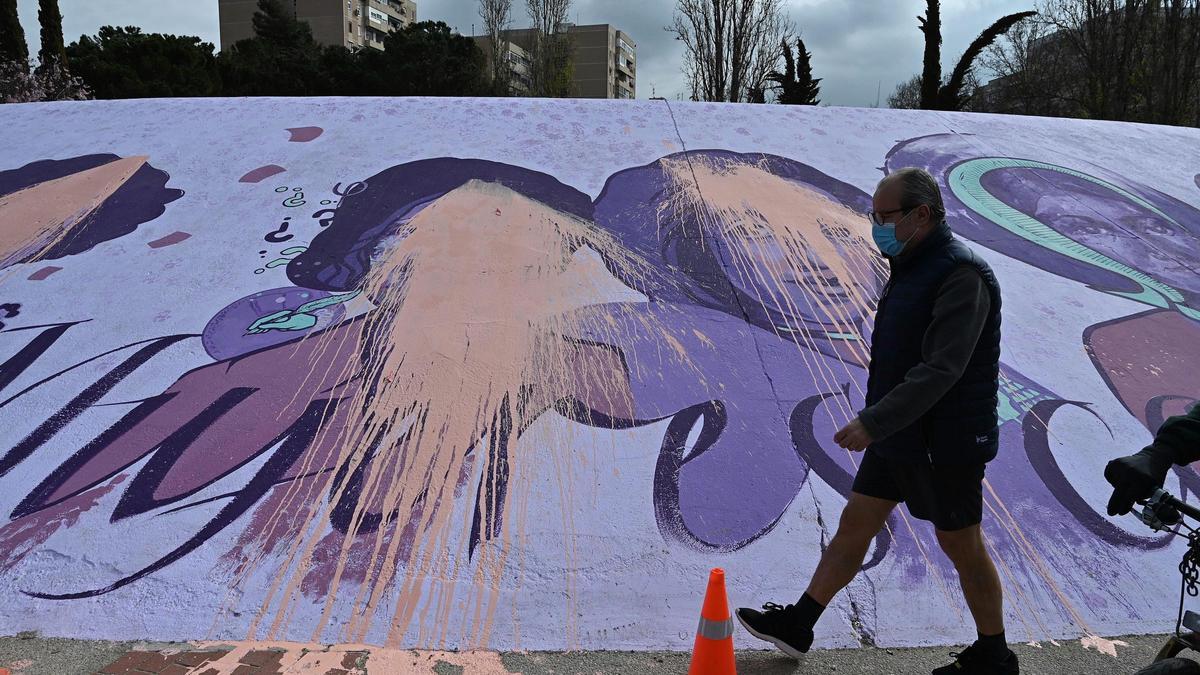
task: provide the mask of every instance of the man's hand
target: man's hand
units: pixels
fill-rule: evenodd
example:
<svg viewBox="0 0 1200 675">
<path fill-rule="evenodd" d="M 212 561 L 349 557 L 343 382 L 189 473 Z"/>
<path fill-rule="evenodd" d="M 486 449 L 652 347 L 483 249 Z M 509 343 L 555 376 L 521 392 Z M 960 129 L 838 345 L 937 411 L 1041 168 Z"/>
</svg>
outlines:
<svg viewBox="0 0 1200 675">
<path fill-rule="evenodd" d="M 1109 515 L 1123 515 L 1129 513 L 1134 503 L 1152 496 L 1155 490 L 1163 485 L 1166 475 L 1173 463 L 1171 459 L 1151 446 L 1135 454 L 1110 461 L 1105 468 L 1104 478 L 1115 487 L 1108 504 L 1107 510 Z"/>
<path fill-rule="evenodd" d="M 857 452 L 865 450 L 873 441 L 870 435 L 865 428 L 860 419 L 857 417 L 835 434 L 834 440 L 840 447 Z"/>
</svg>

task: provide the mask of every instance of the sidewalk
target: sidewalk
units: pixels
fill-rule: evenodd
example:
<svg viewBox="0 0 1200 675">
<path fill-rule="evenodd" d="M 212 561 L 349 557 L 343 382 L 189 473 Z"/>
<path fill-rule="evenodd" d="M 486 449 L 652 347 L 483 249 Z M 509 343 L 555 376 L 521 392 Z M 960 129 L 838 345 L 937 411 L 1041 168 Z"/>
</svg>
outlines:
<svg viewBox="0 0 1200 675">
<path fill-rule="evenodd" d="M 504 675 L 520 673 L 526 675 L 685 673 L 690 655 L 676 652 L 456 653 L 381 649 L 367 646 L 318 646 L 287 643 L 156 643 L 110 642 L 48 638 L 25 634 L 0 639 L 0 675 L 6 667 L 14 675 L 143 675 L 150 672 L 162 675 L 272 675 L 289 672 L 316 675 Z M 743 651 L 738 654 L 739 673 L 753 675 L 790 675 L 794 673 L 830 673 L 841 675 L 923 674 L 948 661 L 946 655 L 952 648 L 824 650 L 813 652 L 801 665 L 777 652 Z M 1128 646 L 1119 646 L 1116 658 L 1082 647 L 1078 640 L 1039 647 L 1022 645 L 1017 648 L 1025 675 L 1114 674 L 1132 673 L 1149 662 L 1166 639 L 1160 636 L 1119 637 Z"/>
</svg>

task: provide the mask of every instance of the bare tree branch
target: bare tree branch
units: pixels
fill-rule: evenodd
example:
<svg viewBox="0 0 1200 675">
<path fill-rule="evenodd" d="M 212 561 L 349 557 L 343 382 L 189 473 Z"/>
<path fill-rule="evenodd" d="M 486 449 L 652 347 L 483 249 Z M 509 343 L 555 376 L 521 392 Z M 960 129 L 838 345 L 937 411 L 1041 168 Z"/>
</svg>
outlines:
<svg viewBox="0 0 1200 675">
<path fill-rule="evenodd" d="M 563 76 L 569 68 L 571 45 L 569 38 L 564 31 L 572 0 L 526 0 L 526 6 L 532 25 L 534 35 L 529 48 L 533 63 L 531 75 L 532 94 L 536 96 L 560 96 L 569 94 L 564 88 Z"/>
<path fill-rule="evenodd" d="M 995 44 L 982 62 L 999 76 L 988 88 L 989 109 L 997 111 L 1190 125 L 1200 125 L 1200 0 L 1040 0 L 1038 19 L 1017 25 L 1005 41 Z"/>
<path fill-rule="evenodd" d="M 490 51 L 492 84 L 496 92 L 510 93 L 511 69 L 508 57 L 507 40 L 504 33 L 511 26 L 513 0 L 479 0 L 479 14 L 482 20 Z"/>
<path fill-rule="evenodd" d="M 782 56 L 782 44 L 791 40 L 795 32 L 794 26 L 784 11 L 783 0 L 677 0 L 673 23 L 665 29 L 684 45 L 685 58 L 683 66 L 695 99 L 709 101 L 748 101 L 767 89 L 768 75 L 775 71 Z"/>
</svg>

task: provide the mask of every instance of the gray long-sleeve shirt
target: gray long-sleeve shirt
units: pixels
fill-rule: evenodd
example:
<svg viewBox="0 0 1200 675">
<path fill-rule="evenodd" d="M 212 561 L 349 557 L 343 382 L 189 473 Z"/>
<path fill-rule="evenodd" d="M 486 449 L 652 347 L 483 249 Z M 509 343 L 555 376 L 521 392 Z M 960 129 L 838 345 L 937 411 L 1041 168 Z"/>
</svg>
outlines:
<svg viewBox="0 0 1200 675">
<path fill-rule="evenodd" d="M 936 296 L 931 320 L 922 340 L 922 361 L 910 369 L 902 382 L 875 404 L 859 412 L 859 418 L 872 440 L 879 441 L 914 423 L 937 403 L 961 377 L 978 342 L 990 310 L 990 297 L 988 289 L 979 272 L 969 265 L 963 265 L 950 274 L 943 283 Z M 884 354 L 871 358 L 887 358 Z"/>
</svg>

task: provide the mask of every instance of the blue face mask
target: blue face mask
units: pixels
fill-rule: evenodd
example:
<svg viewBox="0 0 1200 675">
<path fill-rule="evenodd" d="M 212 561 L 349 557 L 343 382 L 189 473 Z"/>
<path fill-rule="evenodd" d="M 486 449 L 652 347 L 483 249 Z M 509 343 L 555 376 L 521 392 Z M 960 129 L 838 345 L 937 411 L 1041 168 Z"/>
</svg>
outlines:
<svg viewBox="0 0 1200 675">
<path fill-rule="evenodd" d="M 909 214 L 905 214 L 896 224 L 880 225 L 872 222 L 872 236 L 877 246 L 882 253 L 890 257 L 896 257 L 902 252 L 907 244 L 915 234 L 915 231 L 909 238 L 902 242 L 896 237 L 896 226 L 906 218 Z"/>
</svg>

